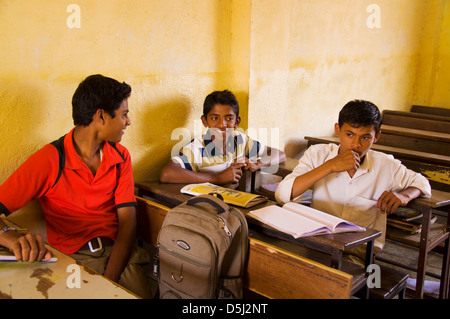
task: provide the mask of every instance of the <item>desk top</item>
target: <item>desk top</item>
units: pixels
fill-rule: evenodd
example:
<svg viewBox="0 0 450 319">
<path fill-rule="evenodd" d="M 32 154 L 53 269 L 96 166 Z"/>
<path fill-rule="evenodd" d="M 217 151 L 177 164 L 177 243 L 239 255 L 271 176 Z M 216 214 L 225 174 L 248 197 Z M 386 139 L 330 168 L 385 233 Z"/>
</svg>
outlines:
<svg viewBox="0 0 450 319">
<path fill-rule="evenodd" d="M 25 262 L 0 262 L 0 299 L 112 299 L 136 299 L 137 297 L 119 285 L 109 280 L 105 277 L 78 263 L 74 259 L 51 247 L 49 247 L 53 254 L 58 260 L 52 263 L 42 262 L 31 263 Z"/>
<path fill-rule="evenodd" d="M 249 225 L 255 230 L 262 233 L 288 241 L 300 244 L 324 252 L 330 253 L 332 249 L 346 250 L 375 239 L 381 235 L 381 232 L 372 229 L 368 229 L 364 232 L 341 233 L 328 235 L 311 236 L 296 239 L 291 236 L 262 223 L 247 215 L 248 212 L 269 205 L 274 205 L 277 203 L 269 201 L 250 208 L 245 208 L 237 207 L 246 215 Z M 135 184 L 144 195 L 147 195 L 167 206 L 173 207 L 193 197 L 180 192 L 181 188 L 186 184 L 167 184 L 156 182 L 141 182 Z"/>
</svg>

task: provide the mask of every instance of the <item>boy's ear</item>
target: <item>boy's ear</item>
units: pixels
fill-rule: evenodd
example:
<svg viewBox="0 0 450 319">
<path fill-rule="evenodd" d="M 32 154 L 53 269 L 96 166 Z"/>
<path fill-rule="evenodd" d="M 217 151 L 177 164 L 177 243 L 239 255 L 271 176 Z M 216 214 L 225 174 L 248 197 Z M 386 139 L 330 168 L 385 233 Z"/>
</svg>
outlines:
<svg viewBox="0 0 450 319">
<path fill-rule="evenodd" d="M 381 130 L 377 133 L 375 134 L 377 135 L 375 135 L 373 143 L 376 143 L 379 138 L 381 134 Z"/>
<path fill-rule="evenodd" d="M 340 132 L 340 128 L 338 123 L 335 123 L 335 128 L 334 126 L 335 132 L 335 134 L 339 136 Z"/>
<path fill-rule="evenodd" d="M 201 118 L 203 125 L 207 128 L 208 128 L 208 124 L 207 123 L 206 118 L 203 114 L 201 117 Z"/>
<path fill-rule="evenodd" d="M 237 128 L 241 121 L 241 117 L 239 115 L 236 119 L 234 128 Z"/>
<path fill-rule="evenodd" d="M 101 124 L 104 124 L 104 110 L 100 109 L 96 109 L 98 110 L 94 113 L 93 120 L 93 121 Z"/>
</svg>

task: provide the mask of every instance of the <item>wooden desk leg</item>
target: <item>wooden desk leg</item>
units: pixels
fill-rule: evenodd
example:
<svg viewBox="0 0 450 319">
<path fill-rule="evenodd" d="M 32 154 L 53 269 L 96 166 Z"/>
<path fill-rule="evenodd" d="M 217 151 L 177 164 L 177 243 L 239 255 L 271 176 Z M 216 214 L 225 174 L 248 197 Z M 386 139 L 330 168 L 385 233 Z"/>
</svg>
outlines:
<svg viewBox="0 0 450 319">
<path fill-rule="evenodd" d="M 341 250 L 337 249 L 333 249 L 332 251 L 331 258 L 331 267 L 339 270 L 340 268 L 341 270 L 343 252 Z"/>
<path fill-rule="evenodd" d="M 426 264 L 428 252 L 428 240 L 431 221 L 431 208 L 427 207 L 423 209 L 423 222 L 422 229 L 419 246 L 419 253 L 418 264 L 416 285 L 415 296 L 418 299 L 423 299 L 423 294 L 424 283 L 426 268 Z"/>
<path fill-rule="evenodd" d="M 443 299 L 449 299 L 450 279 L 449 273 L 450 269 L 450 238 L 445 239 L 445 248 L 443 256 L 443 260 L 442 264 L 441 275 L 440 298 Z M 450 231 L 450 212 L 448 208 L 447 211 L 447 231 Z"/>
<path fill-rule="evenodd" d="M 374 240 L 370 240 L 372 241 L 367 242 L 366 247 L 365 266 L 366 272 L 368 268 L 373 262 L 374 252 Z M 368 298 L 369 300 L 370 290 L 366 283 L 363 289 L 363 294 L 367 300 Z"/>
<path fill-rule="evenodd" d="M 374 247 L 374 241 L 372 240 L 368 242 L 367 241 L 366 248 L 365 264 L 366 270 L 367 268 L 367 267 L 373 263 Z"/>
</svg>

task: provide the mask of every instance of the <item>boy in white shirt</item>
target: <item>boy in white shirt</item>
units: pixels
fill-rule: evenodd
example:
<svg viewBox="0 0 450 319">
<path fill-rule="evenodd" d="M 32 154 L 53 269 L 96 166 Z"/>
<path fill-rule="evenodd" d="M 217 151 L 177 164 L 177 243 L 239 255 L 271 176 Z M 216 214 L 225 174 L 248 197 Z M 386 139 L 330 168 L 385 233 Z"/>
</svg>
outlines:
<svg viewBox="0 0 450 319">
<path fill-rule="evenodd" d="M 379 252 L 384 246 L 386 230 L 386 215 L 394 212 L 398 207 L 407 205 L 411 200 L 420 196 L 431 197 L 431 188 L 427 179 L 420 174 L 408 169 L 391 155 L 371 150 L 371 145 L 377 141 L 381 133 L 381 115 L 377 107 L 372 102 L 356 100 L 346 104 L 339 113 L 339 121 L 335 125 L 335 133 L 340 137 L 340 145 L 330 144 L 319 144 L 309 147 L 305 152 L 296 168 L 281 182 L 276 191 L 276 199 L 281 204 L 299 199 L 304 192 L 309 189 L 313 189 L 312 207 L 350 221 L 364 227 L 372 228 L 382 232 L 382 236 L 375 241 L 375 252 Z M 363 256 L 363 252 L 355 253 L 359 256 Z"/>
</svg>

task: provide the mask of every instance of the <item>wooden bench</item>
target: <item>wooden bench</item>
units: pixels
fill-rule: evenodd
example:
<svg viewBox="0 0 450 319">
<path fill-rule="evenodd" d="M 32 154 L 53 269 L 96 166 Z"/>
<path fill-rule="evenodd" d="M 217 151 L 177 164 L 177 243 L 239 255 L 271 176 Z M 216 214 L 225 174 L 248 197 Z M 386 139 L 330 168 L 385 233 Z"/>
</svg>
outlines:
<svg viewBox="0 0 450 319">
<path fill-rule="evenodd" d="M 407 128 L 445 133 L 450 133 L 450 117 L 417 113 L 399 111 L 387 110 L 382 111 L 382 124 Z"/>
<path fill-rule="evenodd" d="M 396 147 L 401 146 L 401 148 L 435 154 L 450 156 L 450 134 L 438 132 L 421 130 L 382 124 L 381 129 L 382 133 L 379 138 L 376 144 L 379 145 L 384 145 Z"/>
<path fill-rule="evenodd" d="M 450 117 L 450 110 L 449 108 L 435 107 L 416 105 L 412 105 L 411 110 L 411 112 L 415 113 L 428 114 L 441 116 Z"/>
</svg>

